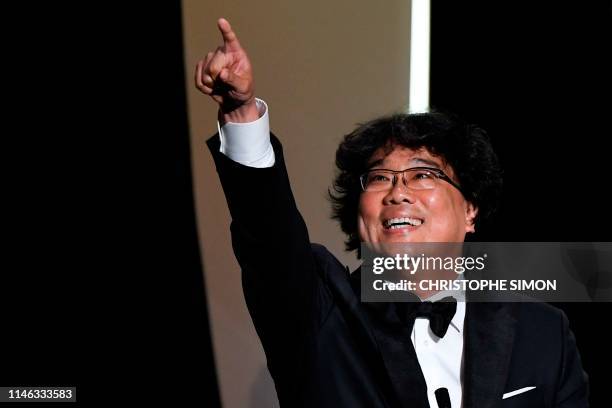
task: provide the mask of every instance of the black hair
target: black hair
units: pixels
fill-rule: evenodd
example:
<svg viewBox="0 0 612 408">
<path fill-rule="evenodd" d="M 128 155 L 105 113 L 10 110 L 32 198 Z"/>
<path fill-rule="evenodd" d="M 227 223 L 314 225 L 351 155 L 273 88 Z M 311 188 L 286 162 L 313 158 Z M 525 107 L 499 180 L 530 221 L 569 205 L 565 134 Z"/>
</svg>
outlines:
<svg viewBox="0 0 612 408">
<path fill-rule="evenodd" d="M 342 231 L 347 235 L 346 250 L 351 251 L 360 248 L 357 220 L 359 197 L 362 191 L 359 179 L 360 175 L 367 171 L 369 162 L 372 156 L 379 148 L 384 148 L 385 154 L 389 154 L 399 145 L 415 150 L 424 148 L 431 154 L 442 159 L 444 163 L 452 168 L 466 200 L 479 208 L 475 221 L 478 226 L 496 211 L 501 196 L 502 174 L 499 162 L 485 131 L 476 125 L 468 124 L 451 113 L 431 112 L 416 114 L 397 114 L 376 119 L 360 125 L 352 132 L 344 137 L 336 153 L 337 174 L 329 193 L 332 204 L 332 218 L 339 221 Z"/>
</svg>

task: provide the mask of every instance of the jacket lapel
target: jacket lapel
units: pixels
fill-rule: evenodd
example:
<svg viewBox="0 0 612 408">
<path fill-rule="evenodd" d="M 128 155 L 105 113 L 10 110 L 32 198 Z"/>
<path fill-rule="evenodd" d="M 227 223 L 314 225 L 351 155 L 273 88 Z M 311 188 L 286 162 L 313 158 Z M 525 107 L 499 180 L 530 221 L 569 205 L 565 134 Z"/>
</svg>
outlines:
<svg viewBox="0 0 612 408">
<path fill-rule="evenodd" d="M 377 351 L 383 366 L 381 371 L 385 372 L 392 392 L 396 398 L 394 406 L 405 408 L 429 408 L 426 382 L 410 337 L 412 328 L 405 325 L 397 316 L 396 303 L 370 303 L 364 302 L 363 305 L 366 310 L 372 337 L 376 345 Z M 351 284 L 356 295 L 360 298 L 360 269 L 351 274 Z"/>
<path fill-rule="evenodd" d="M 463 403 L 464 408 L 484 408 L 493 407 L 501 401 L 511 358 L 517 317 L 518 303 L 481 303 L 467 301 L 466 306 L 466 312 L 464 336 L 464 365 L 463 372 L 464 376 Z"/>
<path fill-rule="evenodd" d="M 372 327 L 388 377 L 391 383 L 400 407 L 409 408 L 429 408 L 426 382 L 410 337 L 410 330 L 405 328 L 397 329 L 387 324 L 380 324 L 377 320 Z M 392 308 L 393 304 L 386 304 Z"/>
</svg>

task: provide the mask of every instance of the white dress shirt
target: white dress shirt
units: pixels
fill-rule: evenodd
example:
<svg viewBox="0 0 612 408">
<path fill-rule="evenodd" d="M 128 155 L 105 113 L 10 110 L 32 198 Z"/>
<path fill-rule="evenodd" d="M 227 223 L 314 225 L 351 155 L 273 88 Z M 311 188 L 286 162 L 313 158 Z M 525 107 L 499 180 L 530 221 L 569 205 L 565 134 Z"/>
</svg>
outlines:
<svg viewBox="0 0 612 408">
<path fill-rule="evenodd" d="M 275 160 L 274 151 L 270 141 L 269 120 L 267 105 L 263 100 L 256 99 L 256 105 L 259 112 L 260 118 L 255 121 L 246 123 L 237 123 L 227 122 L 221 127 L 217 121 L 218 132 L 220 137 L 220 152 L 234 161 L 247 166 L 259 168 L 270 167 L 274 166 Z"/>
<path fill-rule="evenodd" d="M 450 295 L 457 300 L 457 309 L 443 338 L 438 337 L 430 330 L 428 318 L 416 318 L 411 335 L 411 339 L 427 384 L 427 391 L 430 407 L 434 408 L 438 407 L 435 395 L 435 391 L 439 388 L 448 388 L 452 408 L 462 408 L 462 380 L 463 334 L 465 311 L 465 294 L 461 292 L 440 292 L 424 300 L 433 302 Z"/>
<path fill-rule="evenodd" d="M 426 381 L 429 404 L 431 408 L 438 408 L 434 392 L 441 387 L 448 388 L 452 408 L 460 408 L 462 397 L 462 379 L 463 333 L 465 313 L 465 298 L 463 292 L 440 292 L 424 300 L 435 301 L 447 296 L 451 295 L 457 299 L 457 310 L 444 337 L 440 339 L 430 330 L 428 318 L 416 318 L 411 335 L 411 339 Z M 261 168 L 273 166 L 275 161 L 274 151 L 270 142 L 269 121 L 267 105 L 263 100 L 256 99 L 256 103 L 260 116 L 257 121 L 246 123 L 233 123 L 229 122 L 218 128 L 221 144 L 220 151 L 234 161 L 247 166 Z"/>
</svg>

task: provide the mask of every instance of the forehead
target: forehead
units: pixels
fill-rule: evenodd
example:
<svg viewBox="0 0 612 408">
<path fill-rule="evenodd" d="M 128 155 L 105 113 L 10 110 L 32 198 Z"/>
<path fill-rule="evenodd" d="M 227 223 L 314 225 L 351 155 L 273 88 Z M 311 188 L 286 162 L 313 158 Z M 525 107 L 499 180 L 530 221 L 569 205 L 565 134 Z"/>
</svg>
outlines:
<svg viewBox="0 0 612 408">
<path fill-rule="evenodd" d="M 378 167 L 396 170 L 401 170 L 410 167 L 424 166 L 427 167 L 435 167 L 444 171 L 449 169 L 445 162 L 441 157 L 433 155 L 425 148 L 413 149 L 403 146 L 397 146 L 391 147 L 382 147 L 378 149 L 373 153 L 368 162 L 368 168 L 374 168 Z"/>
</svg>

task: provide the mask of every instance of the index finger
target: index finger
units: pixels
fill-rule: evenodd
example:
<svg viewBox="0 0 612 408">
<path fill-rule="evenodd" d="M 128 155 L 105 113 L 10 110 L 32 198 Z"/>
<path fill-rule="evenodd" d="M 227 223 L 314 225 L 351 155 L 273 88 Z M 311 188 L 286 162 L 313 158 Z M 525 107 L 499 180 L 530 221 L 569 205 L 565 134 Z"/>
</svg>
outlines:
<svg viewBox="0 0 612 408">
<path fill-rule="evenodd" d="M 230 24 L 227 20 L 223 18 L 219 18 L 217 23 L 220 31 L 223 37 L 224 43 L 227 49 L 231 51 L 235 51 L 241 49 L 240 44 L 236 35 L 233 31 Z"/>
</svg>

